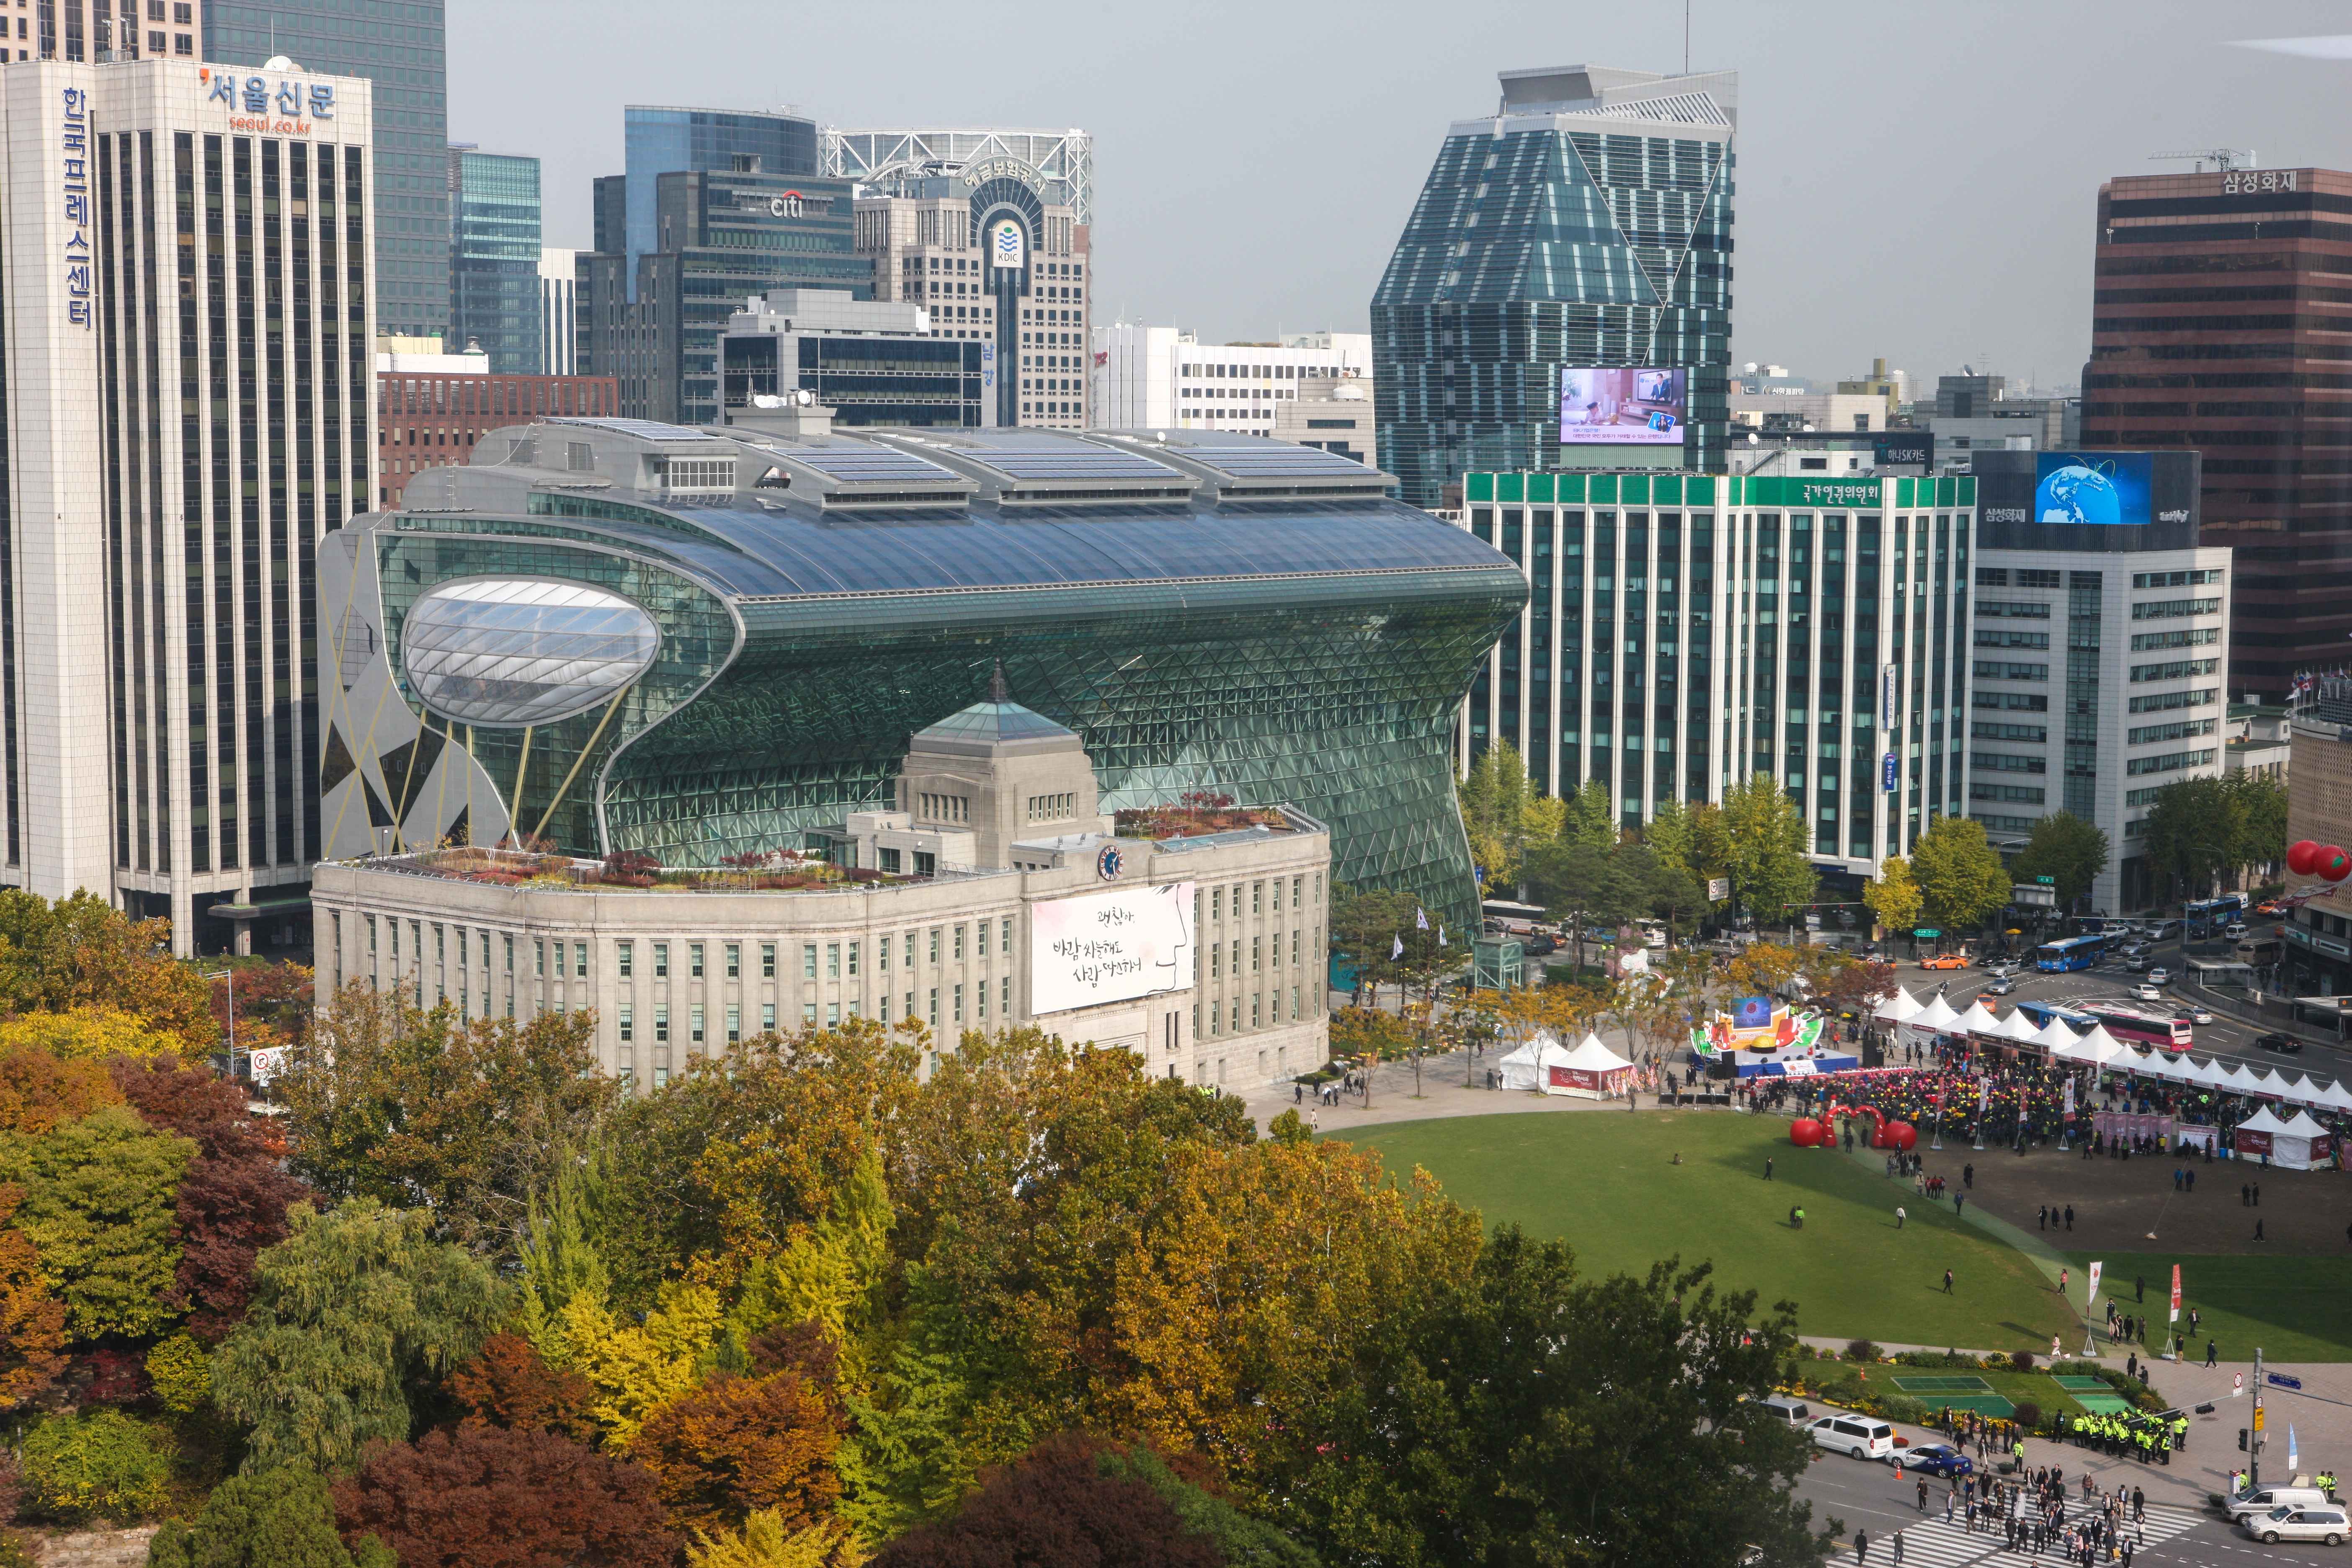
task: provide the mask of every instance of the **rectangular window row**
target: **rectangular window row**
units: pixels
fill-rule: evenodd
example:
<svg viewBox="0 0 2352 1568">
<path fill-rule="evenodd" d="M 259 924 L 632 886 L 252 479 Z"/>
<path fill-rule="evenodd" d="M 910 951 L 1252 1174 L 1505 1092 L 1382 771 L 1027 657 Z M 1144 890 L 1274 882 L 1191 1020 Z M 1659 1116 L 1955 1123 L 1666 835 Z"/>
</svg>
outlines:
<svg viewBox="0 0 2352 1568">
<path fill-rule="evenodd" d="M 2218 720 L 2213 718 L 2197 720 L 2178 721 L 2163 724 L 2133 728 L 2128 731 L 2127 742 L 2134 745 L 2216 734 Z"/>
<path fill-rule="evenodd" d="M 2179 571 L 2139 573 L 2133 574 L 2130 585 L 2135 589 L 2144 589 L 2188 586 L 2219 585 L 2224 581 L 2225 574 L 2221 568 Z"/>
<path fill-rule="evenodd" d="M 2211 705 L 2217 699 L 2217 689 L 2208 688 L 2147 695 L 2129 699 L 2128 711 L 2135 713 L 2170 710 L 2183 708 Z"/>
<path fill-rule="evenodd" d="M 2221 602 L 2218 596 L 2138 602 L 2132 606 L 2132 617 L 2136 620 L 2175 618 L 2220 613 Z"/>
<path fill-rule="evenodd" d="M 2129 759 L 2126 767 L 2127 775 L 2137 776 L 2177 771 L 2211 763 L 2217 756 L 2217 750 L 2209 748 L 2147 757 Z"/>
</svg>

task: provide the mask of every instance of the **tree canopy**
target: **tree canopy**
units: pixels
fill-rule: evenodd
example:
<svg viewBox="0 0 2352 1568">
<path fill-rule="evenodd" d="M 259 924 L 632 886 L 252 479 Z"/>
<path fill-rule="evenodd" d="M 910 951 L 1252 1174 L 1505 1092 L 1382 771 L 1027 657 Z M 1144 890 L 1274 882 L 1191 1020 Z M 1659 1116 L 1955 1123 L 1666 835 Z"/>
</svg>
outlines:
<svg viewBox="0 0 2352 1568">
<path fill-rule="evenodd" d="M 2039 877 L 2050 877 L 2058 909 L 2070 910 L 2090 894 L 2095 880 L 2109 866 L 2110 846 L 2106 834 L 2094 824 L 2063 810 L 2036 819 L 2026 847 L 2017 854 L 2010 868 L 2014 882 L 2030 882 Z"/>
<path fill-rule="evenodd" d="M 1902 856 L 1888 856 L 1882 863 L 1880 875 L 1864 889 L 1863 900 L 1872 910 L 1879 925 L 1891 932 L 1907 932 L 1918 927 L 1922 908 L 1922 895 L 1917 883 L 1914 880 L 1909 862 Z"/>
<path fill-rule="evenodd" d="M 1982 825 L 1967 817 L 1942 816 L 1932 818 L 1913 847 L 1910 867 L 1918 886 L 1925 917 L 1939 930 L 1972 929 L 2010 902 L 2012 881 L 1998 853 L 1990 847 Z"/>
</svg>

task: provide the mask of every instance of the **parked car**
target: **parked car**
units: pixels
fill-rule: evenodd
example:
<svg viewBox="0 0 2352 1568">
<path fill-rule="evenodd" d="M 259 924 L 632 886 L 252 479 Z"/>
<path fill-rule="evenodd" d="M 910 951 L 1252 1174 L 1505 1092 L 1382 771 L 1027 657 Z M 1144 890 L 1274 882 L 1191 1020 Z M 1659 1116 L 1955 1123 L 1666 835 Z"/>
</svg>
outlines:
<svg viewBox="0 0 2352 1568">
<path fill-rule="evenodd" d="M 1964 969 L 1969 966 L 1970 961 L 1966 953 L 1942 953 L 1921 960 L 1919 965 L 1922 970 L 1934 971 L 1946 971 Z"/>
<path fill-rule="evenodd" d="M 2269 1033 L 2257 1037 L 2253 1043 L 2258 1049 L 2282 1054 L 2296 1054 L 2303 1050 L 2303 1044 L 2300 1040 L 2282 1033 Z"/>
<path fill-rule="evenodd" d="M 2168 967 L 2158 966 L 2149 969 L 2147 973 L 2147 981 L 2152 984 L 2162 985 L 2169 983 L 2170 975 Z"/>
<path fill-rule="evenodd" d="M 2262 1518 L 2282 1509 L 2292 1510 L 2333 1506 L 2325 1493 L 2315 1487 L 2282 1485 L 2248 1489 L 2229 1498 L 2225 1510 L 2233 1518 Z"/>
<path fill-rule="evenodd" d="M 2276 1543 L 2282 1541 L 2317 1541 L 2332 1547 L 2341 1544 L 2347 1532 L 2347 1510 L 2337 1505 L 2296 1508 L 2280 1507 L 2263 1515 L 2248 1514 L 2241 1516 L 2241 1525 L 2249 1536 L 2266 1543 Z"/>
<path fill-rule="evenodd" d="M 1905 1461 L 1906 1468 L 1914 1468 L 1925 1474 L 1945 1479 L 1954 1479 L 1972 1474 L 1974 1460 L 1949 1445 L 1933 1444 L 1909 1449 Z"/>
<path fill-rule="evenodd" d="M 1812 1423 L 1811 1430 L 1815 1445 L 1848 1454 L 1854 1458 L 1885 1459 L 1894 1454 L 1895 1446 L 1893 1427 L 1882 1420 L 1855 1415 L 1840 1414 L 1820 1417 Z"/>
<path fill-rule="evenodd" d="M 2175 1005 L 2173 1016 L 2177 1018 L 2196 1025 L 2209 1025 L 2214 1021 L 2212 1013 L 2203 1005 L 2192 1003 Z"/>
<path fill-rule="evenodd" d="M 2008 974 L 1996 977 L 1981 989 L 1980 994 L 1993 996 L 2005 996 L 2013 993 L 2018 985 L 2016 980 Z"/>
<path fill-rule="evenodd" d="M 2126 952 L 2125 967 L 2131 973 L 2143 973 L 2149 969 L 2152 956 L 2145 951 L 2136 952 Z"/>
</svg>

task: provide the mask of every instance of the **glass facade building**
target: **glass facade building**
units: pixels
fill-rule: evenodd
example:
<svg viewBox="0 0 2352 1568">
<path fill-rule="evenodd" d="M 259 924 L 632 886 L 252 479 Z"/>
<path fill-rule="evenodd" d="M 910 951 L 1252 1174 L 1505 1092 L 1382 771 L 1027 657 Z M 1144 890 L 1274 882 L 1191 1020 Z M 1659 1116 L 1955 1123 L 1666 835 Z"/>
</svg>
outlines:
<svg viewBox="0 0 2352 1568">
<path fill-rule="evenodd" d="M 1932 816 L 1961 813 L 1969 664 L 1968 603 L 1976 484 L 1974 478 L 1826 478 L 1581 472 L 1466 475 L 1465 526 L 1519 565 L 1529 584 L 1529 607 L 1506 631 L 1472 686 L 1456 741 L 1463 770 L 1498 738 L 1519 749 L 1540 792 L 1566 797 L 1594 778 L 1608 785 L 1627 826 L 1647 820 L 1661 799 L 1720 800 L 1727 786 L 1761 772 L 1780 780 L 1808 818 L 1813 855 L 1825 868 L 1869 877 L 1885 854 L 1905 853 Z"/>
<path fill-rule="evenodd" d="M 784 114 L 631 105 L 625 108 L 625 275 L 633 287 L 642 256 L 670 247 L 663 242 L 657 192 L 658 177 L 667 174 L 733 170 L 805 177 L 818 173 L 818 132 L 814 121 Z"/>
<path fill-rule="evenodd" d="M 478 342 L 488 357 L 490 373 L 503 374 L 544 374 L 540 278 L 541 221 L 540 162 L 533 157 L 487 153 L 467 145 L 448 149 L 450 324 L 446 345 L 453 353 Z"/>
<path fill-rule="evenodd" d="M 643 849 L 672 866 L 709 866 L 743 851 L 798 847 L 852 810 L 888 808 L 906 735 L 970 704 L 998 664 L 1026 704 L 1084 738 L 1108 811 L 1213 788 L 1247 801 L 1291 803 L 1331 826 L 1337 879 L 1411 889 L 1460 928 L 1475 919 L 1476 899 L 1453 787 L 1452 727 L 1474 668 L 1527 595 L 1519 571 L 1470 535 L 1382 495 L 1386 479 L 1345 458 L 1251 437 L 1087 438 L 1030 430 L 832 434 L 795 438 L 619 420 L 549 420 L 491 432 L 472 468 L 440 469 L 412 481 L 410 506 L 341 539 L 320 632 L 344 652 L 323 768 L 325 827 L 340 855 L 450 838 L 491 844 L 517 829 L 585 853 Z M 540 585 L 576 590 L 551 606 Z"/>
<path fill-rule="evenodd" d="M 375 296 L 379 331 L 398 335 L 435 335 L 447 331 L 450 298 L 444 0 L 201 0 L 205 60 L 257 67 L 274 56 L 288 56 L 310 73 L 369 79 L 374 85 Z"/>
<path fill-rule="evenodd" d="M 1569 368 L 1643 366 L 1686 369 L 1690 378 L 1682 446 L 1654 449 L 1660 467 L 1719 469 L 1727 419 L 1736 73 L 1676 77 L 1581 67 L 1504 73 L 1497 113 L 1452 126 L 1371 302 L 1379 448 L 1409 502 L 1433 508 L 1465 472 L 1555 468 L 1577 460 L 1560 452 L 1560 374 Z"/>
</svg>

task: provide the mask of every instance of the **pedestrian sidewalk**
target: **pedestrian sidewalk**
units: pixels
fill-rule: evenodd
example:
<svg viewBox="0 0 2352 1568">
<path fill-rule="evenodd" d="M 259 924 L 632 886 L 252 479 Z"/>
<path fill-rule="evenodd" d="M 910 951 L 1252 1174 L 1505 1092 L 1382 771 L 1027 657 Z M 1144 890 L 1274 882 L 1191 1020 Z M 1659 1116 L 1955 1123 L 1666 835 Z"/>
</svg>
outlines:
<svg viewBox="0 0 2352 1568">
<path fill-rule="evenodd" d="M 1382 1062 L 1373 1071 L 1370 1110 L 1361 1092 L 1344 1093 L 1337 1106 L 1320 1103 L 1313 1089 L 1285 1082 L 1243 1091 L 1239 1096 L 1262 1131 L 1285 1111 L 1293 1110 L 1322 1133 L 1343 1133 L 1354 1128 L 1445 1117 L 1538 1112 L 1590 1112 L 1626 1114 L 1628 1101 L 1485 1089 L 1486 1071 L 1498 1064 L 1507 1050 L 1496 1047 L 1467 1062 L 1461 1051 L 1424 1058 L 1420 1068 L 1417 1094 L 1413 1064 L 1402 1061 Z M 1645 1089 L 1634 1096 L 1633 1109 L 1646 1111 L 1669 1105 L 1667 1099 Z M 1730 1110 L 1724 1106 L 1699 1107 L 1685 1103 L 1683 1110 Z M 1624 1050 L 1622 1042 L 1611 1042 L 1612 1049 Z"/>
</svg>

